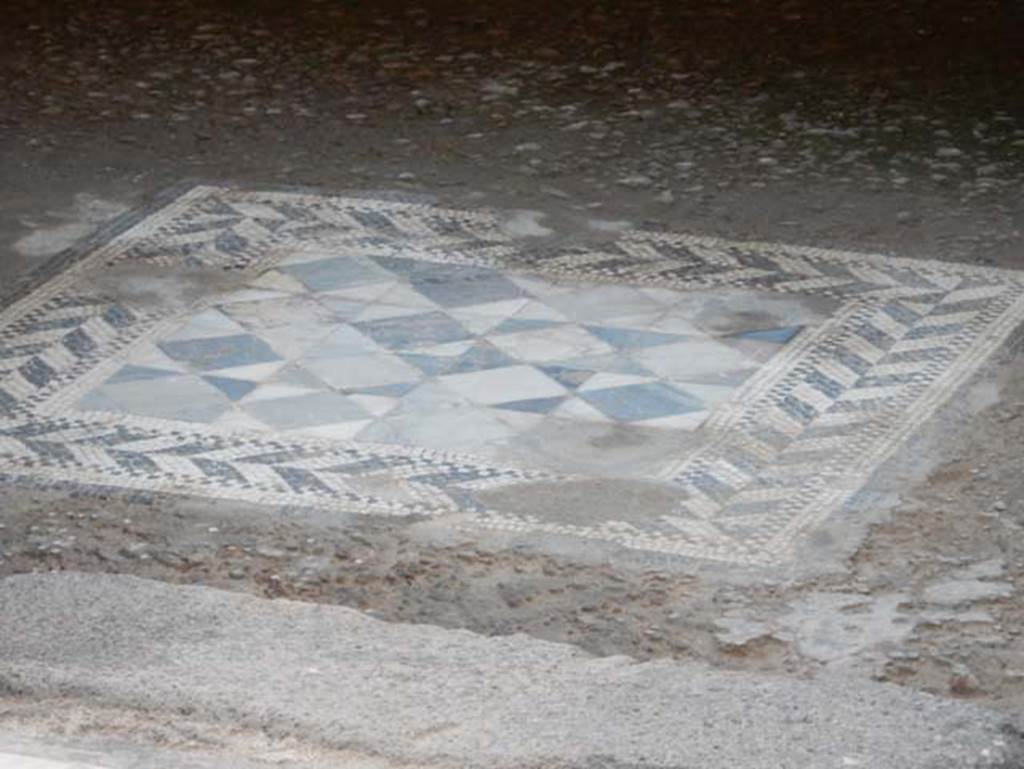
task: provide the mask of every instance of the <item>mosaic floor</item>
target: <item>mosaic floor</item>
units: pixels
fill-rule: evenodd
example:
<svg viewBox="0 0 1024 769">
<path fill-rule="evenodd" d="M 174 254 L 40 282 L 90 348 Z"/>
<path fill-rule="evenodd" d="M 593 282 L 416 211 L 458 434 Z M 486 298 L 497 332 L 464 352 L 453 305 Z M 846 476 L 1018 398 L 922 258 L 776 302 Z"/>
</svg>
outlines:
<svg viewBox="0 0 1024 769">
<path fill-rule="evenodd" d="M 506 234 L 502 213 L 455 211 L 414 204 L 309 194 L 196 187 L 157 209 L 128 217 L 104 237 L 17 288 L 0 315 L 0 471 L 33 481 L 396 515 L 458 516 L 459 525 L 605 541 L 628 548 L 746 563 L 775 563 L 792 557 L 794 543 L 856 492 L 891 452 L 931 415 L 1024 318 L 1024 279 L 1006 271 L 790 247 L 633 232 L 600 249 L 555 246 Z M 515 515 L 488 507 L 485 493 L 496 488 L 585 478 L 629 478 L 665 484 L 679 494 L 677 511 L 570 524 L 542 511 Z M 218 277 L 195 296 L 180 288 L 196 275 Z"/>
</svg>

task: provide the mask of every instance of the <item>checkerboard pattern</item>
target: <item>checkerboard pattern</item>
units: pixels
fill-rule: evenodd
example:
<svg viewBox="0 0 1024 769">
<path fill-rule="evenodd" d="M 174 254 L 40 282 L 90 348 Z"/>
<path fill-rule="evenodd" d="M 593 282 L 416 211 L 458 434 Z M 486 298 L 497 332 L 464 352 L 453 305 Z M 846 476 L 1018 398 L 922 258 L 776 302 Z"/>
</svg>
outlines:
<svg viewBox="0 0 1024 769">
<path fill-rule="evenodd" d="M 481 267 L 432 263 L 407 258 L 303 253 L 288 258 L 223 299 L 189 317 L 181 325 L 134 348 L 120 368 L 78 401 L 77 410 L 121 413 L 240 428 L 436 448 L 485 451 L 488 444 L 529 432 L 546 420 L 561 420 L 569 430 L 578 421 L 688 430 L 697 429 L 714 405 L 728 399 L 743 382 L 815 317 L 794 304 L 782 316 L 743 315 L 743 302 L 656 288 L 553 282 L 540 276 Z"/>
</svg>

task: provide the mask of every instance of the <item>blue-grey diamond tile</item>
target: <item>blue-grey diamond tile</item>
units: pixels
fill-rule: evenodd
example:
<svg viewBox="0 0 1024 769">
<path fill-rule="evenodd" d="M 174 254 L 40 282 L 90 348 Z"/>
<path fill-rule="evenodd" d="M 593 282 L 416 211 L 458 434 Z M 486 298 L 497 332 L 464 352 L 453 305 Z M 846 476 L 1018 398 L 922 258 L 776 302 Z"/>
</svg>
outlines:
<svg viewBox="0 0 1024 769">
<path fill-rule="evenodd" d="M 584 326 L 589 332 L 617 349 L 643 348 L 678 342 L 685 340 L 689 337 L 682 335 L 642 330 L 605 327 L 588 325 Z"/>
<path fill-rule="evenodd" d="M 382 346 L 392 350 L 402 350 L 432 344 L 440 344 L 474 338 L 472 334 L 452 318 L 440 311 L 422 314 L 370 321 L 354 324 L 355 328 Z"/>
<path fill-rule="evenodd" d="M 791 327 L 783 327 L 767 329 L 760 329 L 741 332 L 731 335 L 731 338 L 779 344 L 786 344 L 791 340 L 802 330 L 803 326 L 795 326 Z"/>
<path fill-rule="evenodd" d="M 495 272 L 483 274 L 460 274 L 444 279 L 437 280 L 430 278 L 413 278 L 411 284 L 414 289 L 437 304 L 447 307 L 461 307 L 507 300 L 524 296 L 523 290 L 509 279 Z"/>
<path fill-rule="evenodd" d="M 372 261 L 395 275 L 402 277 L 412 282 L 426 282 L 439 283 L 457 279 L 483 278 L 495 274 L 494 270 L 483 267 L 443 264 L 416 259 L 388 256 L 371 257 Z"/>
<path fill-rule="evenodd" d="M 489 333 L 493 335 L 539 330 L 565 324 L 564 322 L 536 319 L 509 318 L 501 323 Z"/>
<path fill-rule="evenodd" d="M 267 400 L 262 400 L 246 404 L 243 409 L 250 415 L 270 426 L 282 429 L 288 429 L 308 427 L 368 419 L 370 415 L 356 403 L 343 395 L 332 392 L 319 392 L 297 396 Z"/>
<path fill-rule="evenodd" d="M 579 396 L 613 419 L 629 422 L 651 419 L 702 410 L 705 406 L 699 399 L 659 382 L 626 385 L 602 390 L 580 392 Z"/>
<path fill-rule="evenodd" d="M 514 365 L 519 362 L 487 342 L 482 341 L 477 343 L 463 354 L 453 361 L 445 373 L 462 373 Z"/>
<path fill-rule="evenodd" d="M 540 398 L 523 400 L 496 404 L 495 408 L 525 412 L 532 413 L 545 414 L 549 413 L 566 400 L 566 396 L 558 396 L 556 397 Z"/>
<path fill-rule="evenodd" d="M 543 365 L 537 367 L 543 372 L 557 381 L 564 386 L 570 389 L 576 389 L 593 376 L 595 372 L 590 370 L 573 368 L 555 365 Z"/>
<path fill-rule="evenodd" d="M 398 354 L 402 360 L 418 369 L 428 376 L 437 376 L 446 373 L 450 367 L 455 363 L 451 357 L 412 353 Z"/>
<path fill-rule="evenodd" d="M 127 382 L 157 379 L 181 375 L 179 372 L 150 367 L 133 365 L 129 364 L 124 366 L 120 369 L 107 380 L 106 384 L 115 384 Z"/>
<path fill-rule="evenodd" d="M 388 397 L 400 397 L 408 393 L 421 383 L 419 382 L 404 382 L 400 383 L 353 389 L 351 392 L 355 394 L 374 395 Z"/>
<path fill-rule="evenodd" d="M 255 382 L 225 377 L 205 376 L 204 380 L 215 387 L 227 396 L 231 401 L 238 401 L 253 390 L 259 385 Z"/>
<path fill-rule="evenodd" d="M 199 370 L 205 371 L 264 363 L 281 360 L 280 356 L 264 341 L 252 335 L 241 334 L 220 337 L 167 341 L 158 344 L 161 350 L 172 359 L 187 363 Z"/>
<path fill-rule="evenodd" d="M 352 257 L 339 257 L 281 266 L 280 271 L 293 277 L 313 291 L 329 291 L 358 285 L 385 281 L 393 278 L 388 272 L 369 260 Z"/>
</svg>

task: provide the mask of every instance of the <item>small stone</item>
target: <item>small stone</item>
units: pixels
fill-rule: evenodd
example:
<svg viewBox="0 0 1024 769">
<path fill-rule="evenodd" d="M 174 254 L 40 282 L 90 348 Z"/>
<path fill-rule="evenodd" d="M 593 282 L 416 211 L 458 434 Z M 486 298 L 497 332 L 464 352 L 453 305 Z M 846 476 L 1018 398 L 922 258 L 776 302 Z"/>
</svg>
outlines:
<svg viewBox="0 0 1024 769">
<path fill-rule="evenodd" d="M 675 201 L 675 197 L 671 190 L 664 190 L 655 195 L 655 200 L 660 203 L 669 204 Z"/>
<path fill-rule="evenodd" d="M 932 585 L 925 589 L 923 597 L 926 602 L 937 605 L 952 606 L 1009 597 L 1014 590 L 1011 584 L 1003 582 L 990 582 L 973 579 L 949 579 Z"/>
<path fill-rule="evenodd" d="M 651 187 L 654 182 L 650 177 L 640 174 L 636 174 L 620 178 L 616 181 L 619 186 L 635 189 L 642 189 Z"/>
<path fill-rule="evenodd" d="M 256 548 L 253 552 L 260 557 L 277 559 L 282 558 L 286 555 L 286 551 L 278 548 L 266 546 L 261 546 Z"/>
<path fill-rule="evenodd" d="M 979 689 L 979 683 L 977 679 L 969 669 L 962 665 L 957 664 L 954 668 L 949 683 L 951 693 L 958 696 L 966 696 L 976 693 Z"/>
</svg>

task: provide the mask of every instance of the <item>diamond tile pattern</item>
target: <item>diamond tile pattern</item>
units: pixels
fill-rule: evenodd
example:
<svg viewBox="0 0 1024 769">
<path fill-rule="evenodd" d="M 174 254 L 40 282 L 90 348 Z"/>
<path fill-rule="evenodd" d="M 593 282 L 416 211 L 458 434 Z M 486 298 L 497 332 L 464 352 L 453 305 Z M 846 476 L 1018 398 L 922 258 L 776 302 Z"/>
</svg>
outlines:
<svg viewBox="0 0 1024 769">
<path fill-rule="evenodd" d="M 135 350 L 126 365 L 79 401 L 80 409 L 114 411 L 250 429 L 298 432 L 338 438 L 459 448 L 501 440 L 538 428 L 547 420 L 615 423 L 694 430 L 712 409 L 799 332 L 801 325 L 765 328 L 744 319 L 743 307 L 709 307 L 699 294 L 618 285 L 558 283 L 531 275 L 401 258 L 318 254 L 294 257 L 256 279 L 248 289 L 223 298 L 156 343 Z"/>
</svg>

